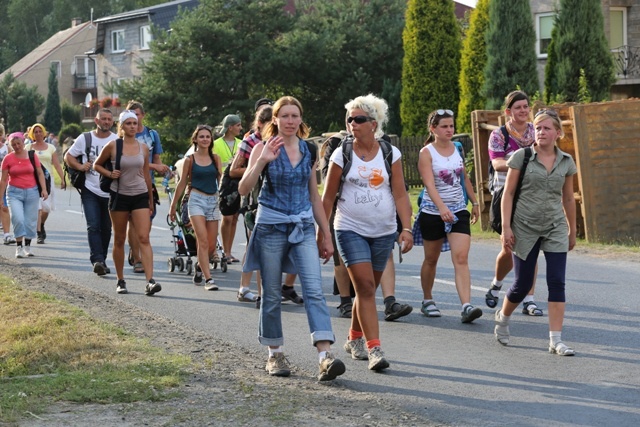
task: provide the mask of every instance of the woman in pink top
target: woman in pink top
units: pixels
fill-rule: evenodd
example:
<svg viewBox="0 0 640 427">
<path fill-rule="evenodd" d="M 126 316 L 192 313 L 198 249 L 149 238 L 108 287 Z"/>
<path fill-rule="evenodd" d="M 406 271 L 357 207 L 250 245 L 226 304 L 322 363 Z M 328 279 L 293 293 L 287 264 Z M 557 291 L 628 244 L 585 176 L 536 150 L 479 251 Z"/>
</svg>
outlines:
<svg viewBox="0 0 640 427">
<path fill-rule="evenodd" d="M 1 164 L 0 195 L 7 191 L 7 201 L 11 214 L 11 218 L 17 245 L 15 258 L 21 258 L 33 256 L 30 245 L 32 239 L 36 238 L 36 232 L 38 213 L 39 198 L 47 199 L 48 195 L 46 190 L 44 177 L 38 157 L 34 155 L 35 167 L 35 173 L 24 144 L 24 136 L 18 132 L 10 134 L 8 140 L 14 151 L 6 155 Z M 42 190 L 38 195 L 38 186 L 36 182 L 36 174 Z M 4 202 L 0 197 L 0 207 L 4 207 Z"/>
</svg>

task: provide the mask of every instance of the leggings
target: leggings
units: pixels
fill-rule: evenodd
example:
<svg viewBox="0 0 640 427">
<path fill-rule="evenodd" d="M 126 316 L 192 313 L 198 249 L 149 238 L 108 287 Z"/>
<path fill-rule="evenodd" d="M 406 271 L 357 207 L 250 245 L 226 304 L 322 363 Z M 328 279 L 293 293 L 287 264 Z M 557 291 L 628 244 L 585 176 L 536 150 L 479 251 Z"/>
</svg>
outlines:
<svg viewBox="0 0 640 427">
<path fill-rule="evenodd" d="M 523 301 L 533 285 L 535 270 L 542 240 L 543 239 L 539 239 L 530 252 L 525 261 L 513 254 L 515 279 L 513 284 L 507 292 L 507 298 L 512 302 L 518 304 Z M 548 302 L 565 302 L 565 279 L 567 252 L 550 252 L 544 251 L 547 267 Z"/>
</svg>

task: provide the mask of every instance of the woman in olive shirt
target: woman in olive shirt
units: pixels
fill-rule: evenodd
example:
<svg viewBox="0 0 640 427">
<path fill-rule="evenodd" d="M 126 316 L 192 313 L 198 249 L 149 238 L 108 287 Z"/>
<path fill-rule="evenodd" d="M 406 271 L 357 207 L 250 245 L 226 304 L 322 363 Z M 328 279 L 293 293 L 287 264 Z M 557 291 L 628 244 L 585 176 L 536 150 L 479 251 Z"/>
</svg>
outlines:
<svg viewBox="0 0 640 427">
<path fill-rule="evenodd" d="M 554 110 L 541 110 L 536 115 L 534 121 L 536 141 L 524 176 L 516 210 L 512 220 L 514 195 L 524 161 L 525 149 L 519 149 L 507 162 L 508 170 L 501 208 L 503 221 L 502 244 L 514 253 L 515 281 L 508 291 L 502 307 L 495 315 L 495 336 L 499 343 L 507 346 L 510 337 L 509 322 L 511 314 L 528 293 L 533 283 L 539 250 L 544 251 L 547 267 L 549 330 L 549 353 L 572 357 L 576 352 L 561 341 L 561 335 L 565 309 L 565 279 L 567 252 L 576 245 L 576 232 L 575 200 L 573 190 L 573 176 L 578 172 L 575 163 L 570 155 L 561 151 L 556 145 L 556 141 L 563 136 L 561 121 Z"/>
</svg>

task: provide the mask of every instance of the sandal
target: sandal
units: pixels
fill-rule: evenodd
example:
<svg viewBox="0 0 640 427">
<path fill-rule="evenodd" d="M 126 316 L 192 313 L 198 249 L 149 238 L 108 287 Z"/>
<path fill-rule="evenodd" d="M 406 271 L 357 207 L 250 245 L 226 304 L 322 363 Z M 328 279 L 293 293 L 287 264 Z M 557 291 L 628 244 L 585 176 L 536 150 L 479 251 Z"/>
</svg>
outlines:
<svg viewBox="0 0 640 427">
<path fill-rule="evenodd" d="M 136 273 L 142 273 L 146 272 L 144 270 L 143 264 L 140 262 L 136 262 L 134 265 L 133 272 Z"/>
<path fill-rule="evenodd" d="M 237 296 L 237 300 L 241 302 L 254 302 L 257 300 L 257 296 L 253 294 L 250 290 L 250 289 L 246 288 L 245 290 L 241 292 L 239 290 Z"/>
<path fill-rule="evenodd" d="M 232 255 L 229 255 L 229 257 L 227 257 L 228 263 L 238 263 L 241 261 Z"/>
<path fill-rule="evenodd" d="M 543 311 L 539 308 L 538 307 L 534 301 L 531 301 L 523 303 L 523 306 L 522 313 L 531 316 L 543 316 Z"/>
<path fill-rule="evenodd" d="M 490 308 L 494 308 L 498 305 L 499 297 L 495 296 L 491 293 L 492 290 L 496 290 L 500 291 L 501 287 L 497 287 L 492 284 L 485 296 L 485 301 L 486 305 Z"/>
<path fill-rule="evenodd" d="M 573 349 L 569 347 L 561 341 L 554 346 L 550 344 L 549 347 L 549 353 L 553 354 L 557 354 L 561 356 L 573 356 L 576 354 L 574 350 Z"/>
<path fill-rule="evenodd" d="M 435 304 L 436 303 L 432 300 L 428 300 L 430 301 L 423 302 L 422 305 L 421 312 L 427 317 L 441 317 L 441 313 L 440 311 Z"/>
<path fill-rule="evenodd" d="M 219 264 L 221 260 L 219 255 L 216 251 L 211 257 L 210 262 L 212 264 Z"/>
</svg>

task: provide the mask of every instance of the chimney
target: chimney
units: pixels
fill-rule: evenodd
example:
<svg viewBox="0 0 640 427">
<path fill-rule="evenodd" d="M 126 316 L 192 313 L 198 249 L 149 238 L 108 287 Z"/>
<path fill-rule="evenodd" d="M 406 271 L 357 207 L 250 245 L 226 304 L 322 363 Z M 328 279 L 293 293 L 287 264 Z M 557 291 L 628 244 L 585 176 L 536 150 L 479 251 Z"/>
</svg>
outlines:
<svg viewBox="0 0 640 427">
<path fill-rule="evenodd" d="M 76 17 L 77 18 L 72 18 L 72 22 L 71 26 L 72 28 L 77 26 L 81 24 L 82 22 L 82 18 Z"/>
</svg>

